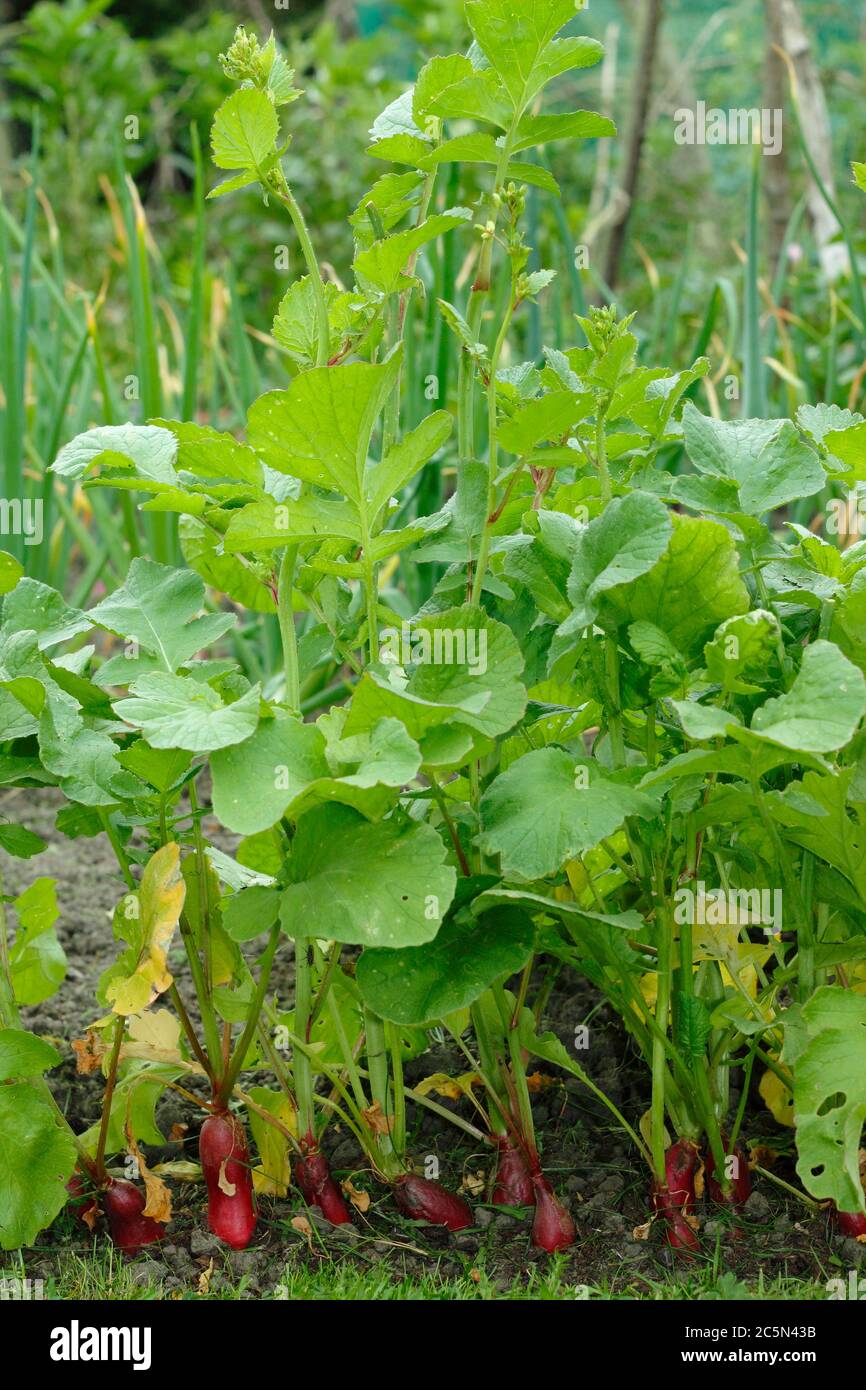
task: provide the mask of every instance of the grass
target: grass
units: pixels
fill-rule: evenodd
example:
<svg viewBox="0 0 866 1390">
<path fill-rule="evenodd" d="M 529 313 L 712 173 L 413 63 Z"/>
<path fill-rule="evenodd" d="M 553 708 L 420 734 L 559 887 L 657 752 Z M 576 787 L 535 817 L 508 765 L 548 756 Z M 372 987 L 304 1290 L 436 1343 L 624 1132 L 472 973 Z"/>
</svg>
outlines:
<svg viewBox="0 0 866 1390">
<path fill-rule="evenodd" d="M 158 1249 L 144 1252 L 136 1261 L 125 1260 L 107 1241 L 91 1252 L 56 1251 L 52 1273 L 46 1280 L 41 1294 L 46 1300 L 145 1301 L 171 1299 L 177 1301 L 523 1301 L 818 1301 L 827 1299 L 826 1279 L 847 1274 L 841 1267 L 822 1269 L 816 1254 L 817 1277 L 802 1279 L 779 1273 L 767 1277 L 759 1267 L 754 1277 L 746 1280 L 723 1268 L 719 1255 L 693 1267 L 665 1271 L 660 1261 L 640 1271 L 624 1261 L 595 1283 L 580 1283 L 573 1261 L 560 1255 L 525 1269 L 498 1272 L 488 1267 L 488 1253 L 483 1246 L 475 1255 L 455 1249 L 430 1253 L 427 1270 L 408 1273 L 389 1263 L 381 1240 L 337 1251 L 314 1239 L 313 1250 L 306 1251 L 303 1235 L 287 1261 L 284 1247 L 269 1264 L 264 1251 L 253 1273 L 237 1267 L 249 1258 L 220 1251 L 187 1277 L 175 1279 L 167 1290 L 148 1266 L 161 1258 Z M 0 1278 L 34 1279 L 32 1264 L 20 1254 L 7 1256 Z M 464 1266 L 459 1273 L 452 1268 L 456 1260 Z"/>
</svg>

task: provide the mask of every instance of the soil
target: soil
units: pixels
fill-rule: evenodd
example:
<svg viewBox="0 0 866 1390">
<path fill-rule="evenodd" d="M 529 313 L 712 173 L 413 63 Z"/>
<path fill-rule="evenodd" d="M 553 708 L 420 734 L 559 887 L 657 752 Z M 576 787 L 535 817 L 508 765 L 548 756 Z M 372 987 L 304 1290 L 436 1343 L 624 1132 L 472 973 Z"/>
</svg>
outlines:
<svg viewBox="0 0 866 1390">
<path fill-rule="evenodd" d="M 429 1111 L 410 1112 L 410 1151 L 424 1164 L 435 1158 L 443 1183 L 461 1188 L 475 1208 L 476 1228 L 456 1235 L 403 1220 L 389 1195 L 363 1169 L 355 1140 L 331 1126 L 324 1140 L 335 1174 L 371 1191 L 373 1204 L 350 1225 L 332 1229 L 292 1188 L 287 1200 L 262 1199 L 258 1232 L 249 1250 L 230 1253 L 206 1231 L 203 1185 L 173 1182 L 174 1215 L 165 1243 L 146 1252 L 144 1270 L 175 1298 L 199 1288 L 201 1278 L 228 1281 L 242 1298 L 273 1297 L 285 1270 L 348 1259 L 365 1268 L 386 1260 L 395 1278 L 476 1276 L 479 1267 L 495 1289 L 507 1289 L 544 1268 L 548 1259 L 529 1246 L 529 1221 L 484 1204 L 491 1154 Z M 564 1286 L 601 1286 L 617 1296 L 658 1297 L 665 1286 L 688 1277 L 691 1267 L 667 1248 L 658 1222 L 649 1227 L 649 1184 L 645 1168 L 604 1107 L 576 1080 L 540 1066 L 533 1104 L 546 1173 L 573 1211 L 579 1240 L 561 1259 Z M 79 1133 L 98 1119 L 103 1078 L 77 1075 L 70 1043 L 96 1018 L 94 989 L 101 973 L 117 955 L 109 918 L 124 889 L 107 838 L 68 840 L 53 825 L 61 800 L 52 790 L 6 792 L 0 800 L 0 812 L 25 823 L 49 842 L 46 852 L 27 862 L 2 855 L 5 893 L 19 893 L 39 876 L 56 878 L 61 912 L 57 933 L 70 961 L 65 983 L 53 998 L 23 1012 L 24 1025 L 56 1042 L 65 1057 L 50 1079 L 60 1105 Z M 760 1277 L 822 1282 L 832 1273 L 861 1264 L 866 1247 L 829 1231 L 827 1217 L 786 1194 L 776 1183 L 758 1175 L 744 1216 L 736 1220 L 707 1205 L 699 1212 L 704 1250 L 715 1271 L 753 1286 Z M 648 1076 L 621 1026 L 587 982 L 563 972 L 550 999 L 545 1024 L 573 1047 L 577 1025 L 588 1024 L 589 1043 L 580 1062 L 636 1127 L 648 1106 Z M 24 1257 L 29 1278 L 56 1278 L 65 1256 L 90 1254 L 95 1238 L 64 1214 Z M 779 1130 L 755 1094 L 750 1100 L 742 1135 L 748 1148 L 764 1144 L 776 1177 L 797 1187 L 790 1130 Z M 143 1149 L 150 1162 L 196 1156 L 196 1136 L 204 1115 L 176 1093 L 165 1092 L 157 1107 L 158 1126 L 168 1136 L 174 1124 L 189 1126 L 181 1142 Z M 409 1080 L 438 1071 L 458 1074 L 466 1062 L 434 1036 L 432 1049 L 408 1069 Z M 283 999 L 291 994 L 292 948 L 285 944 L 279 954 L 273 983 Z M 181 993 L 194 1013 L 182 952 L 170 959 Z"/>
</svg>

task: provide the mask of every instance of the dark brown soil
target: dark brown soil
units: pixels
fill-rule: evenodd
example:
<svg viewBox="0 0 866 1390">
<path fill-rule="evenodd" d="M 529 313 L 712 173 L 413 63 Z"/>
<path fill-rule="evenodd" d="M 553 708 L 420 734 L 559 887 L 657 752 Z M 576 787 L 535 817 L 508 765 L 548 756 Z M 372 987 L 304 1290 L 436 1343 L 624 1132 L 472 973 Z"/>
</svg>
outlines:
<svg viewBox="0 0 866 1390">
<path fill-rule="evenodd" d="M 708 1261 L 715 1272 L 751 1284 L 778 1276 L 815 1282 L 861 1263 L 866 1247 L 829 1233 L 826 1219 L 760 1176 L 737 1232 L 726 1215 L 708 1207 L 701 1213 L 704 1254 L 687 1266 L 668 1250 L 657 1227 L 644 1239 L 633 1234 L 649 1217 L 647 1173 L 604 1107 L 575 1078 L 547 1077 L 533 1100 L 546 1172 L 573 1210 L 579 1241 L 563 1258 L 564 1282 L 653 1298 L 664 1285 L 683 1280 Z M 529 1222 L 484 1205 L 485 1191 L 471 1185 L 490 1170 L 490 1154 L 455 1128 L 425 1111 L 415 1110 L 409 1146 L 417 1159 L 438 1158 L 442 1181 L 464 1189 L 475 1206 L 477 1227 L 455 1236 L 401 1219 L 390 1197 L 362 1168 L 355 1140 L 331 1127 L 326 1142 L 336 1174 L 370 1190 L 374 1202 L 352 1227 L 332 1228 L 307 1211 L 296 1189 L 285 1201 L 263 1200 L 259 1233 L 251 1250 L 229 1255 L 210 1235 L 203 1219 L 204 1193 L 200 1184 L 173 1183 L 175 1215 L 165 1244 L 151 1249 L 148 1268 L 170 1294 L 193 1290 L 213 1258 L 217 1273 L 242 1284 L 239 1297 L 271 1297 L 281 1269 L 335 1259 L 356 1261 L 363 1267 L 386 1260 L 397 1278 L 432 1273 L 455 1277 L 481 1267 L 495 1288 L 509 1288 L 547 1260 L 529 1247 Z M 5 893 L 18 893 L 40 875 L 56 878 L 61 911 L 58 933 L 70 962 L 66 980 L 56 997 L 24 1013 L 25 1025 L 59 1043 L 66 1059 L 51 1078 L 59 1103 L 76 1129 L 83 1130 L 98 1118 L 103 1079 L 77 1075 L 69 1044 L 97 1017 L 94 990 L 100 974 L 116 956 L 109 917 L 124 888 L 106 838 L 69 840 L 54 829 L 59 801 L 52 791 L 5 792 L 0 811 L 25 823 L 50 843 L 46 853 L 26 862 L 2 855 Z M 576 1026 L 588 1022 L 590 1044 L 580 1061 L 636 1126 L 648 1103 L 648 1076 L 622 1028 L 585 981 L 563 974 L 551 999 L 545 1024 L 572 1046 Z M 24 1257 L 30 1277 L 51 1277 L 65 1252 L 90 1253 L 94 1239 L 64 1215 Z M 743 1129 L 747 1147 L 764 1141 L 783 1151 L 773 1169 L 779 1178 L 796 1186 L 789 1131 L 780 1132 L 755 1095 Z M 156 1111 L 164 1135 L 176 1123 L 190 1126 L 184 1143 L 146 1152 L 151 1160 L 195 1156 L 195 1138 L 202 1116 L 178 1094 L 166 1092 Z M 465 1063 L 437 1039 L 415 1068 L 417 1075 L 465 1070 Z M 274 980 L 282 997 L 291 993 L 291 946 L 283 946 Z M 181 951 L 171 958 L 182 994 L 189 1000 Z M 292 1229 L 291 1219 L 306 1215 L 313 1230 Z"/>
</svg>

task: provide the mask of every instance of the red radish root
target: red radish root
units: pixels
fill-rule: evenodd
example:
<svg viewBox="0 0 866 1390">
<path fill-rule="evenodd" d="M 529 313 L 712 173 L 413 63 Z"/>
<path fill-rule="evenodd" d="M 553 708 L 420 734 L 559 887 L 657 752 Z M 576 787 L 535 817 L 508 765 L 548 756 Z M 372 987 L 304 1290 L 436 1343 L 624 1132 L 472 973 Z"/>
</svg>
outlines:
<svg viewBox="0 0 866 1390">
<path fill-rule="evenodd" d="M 210 1116 L 203 1125 L 199 1140 L 199 1153 L 208 1191 L 208 1222 L 212 1233 L 236 1251 L 246 1248 L 253 1236 L 256 1225 L 251 1168 L 244 1129 L 238 1120 L 228 1113 Z"/>
<path fill-rule="evenodd" d="M 536 1171 L 531 1180 L 534 1188 L 536 1209 L 531 1232 L 531 1240 L 534 1247 L 552 1253 L 571 1247 L 576 1238 L 576 1229 L 569 1211 L 557 1196 L 548 1180 L 541 1171 Z"/>
<path fill-rule="evenodd" d="M 722 1136 L 732 1173 L 726 1195 L 715 1175 L 715 1161 L 711 1150 L 708 1154 L 705 1168 L 708 1194 L 712 1201 L 736 1211 L 742 1210 L 752 1191 L 751 1175 L 748 1166 L 748 1162 L 743 1149 L 738 1143 L 732 1151 L 728 1151 L 728 1141 Z"/>
<path fill-rule="evenodd" d="M 351 1214 L 338 1185 L 331 1175 L 327 1158 L 321 1151 L 313 1135 L 309 1132 L 302 1144 L 303 1157 L 298 1159 L 295 1166 L 296 1181 L 308 1205 L 317 1207 L 334 1226 L 351 1222 Z"/>
<path fill-rule="evenodd" d="M 467 1203 L 460 1197 L 444 1188 L 440 1184 L 413 1174 L 408 1174 L 397 1179 L 394 1186 L 395 1201 L 403 1213 L 411 1218 L 423 1220 L 435 1225 L 441 1225 L 454 1232 L 462 1230 L 473 1225 L 473 1215 Z"/>
<path fill-rule="evenodd" d="M 536 1199 L 535 1189 L 528 1163 L 522 1149 L 503 1135 L 497 1140 L 498 1154 L 498 1165 L 495 1186 L 492 1199 L 493 1205 L 524 1206 L 534 1206 Z"/>
<path fill-rule="evenodd" d="M 102 1194 L 102 1206 L 107 1219 L 112 1240 L 117 1247 L 131 1255 L 137 1254 L 142 1248 L 161 1239 L 165 1233 L 165 1225 L 143 1214 L 146 1203 L 145 1194 L 131 1182 L 122 1179 L 112 1181 Z"/>
<path fill-rule="evenodd" d="M 700 1244 L 697 1234 L 687 1219 L 693 1208 L 695 1200 L 695 1180 L 698 1164 L 698 1147 L 687 1139 L 680 1139 L 667 1150 L 665 1157 L 665 1180 L 663 1184 L 656 1183 L 653 1188 L 652 1199 L 655 1212 L 665 1219 L 667 1243 L 674 1248 L 690 1251 L 699 1250 Z"/>
<path fill-rule="evenodd" d="M 835 1207 L 832 1209 L 835 1222 L 842 1235 L 863 1241 L 866 1237 L 866 1214 L 845 1212 Z"/>
</svg>

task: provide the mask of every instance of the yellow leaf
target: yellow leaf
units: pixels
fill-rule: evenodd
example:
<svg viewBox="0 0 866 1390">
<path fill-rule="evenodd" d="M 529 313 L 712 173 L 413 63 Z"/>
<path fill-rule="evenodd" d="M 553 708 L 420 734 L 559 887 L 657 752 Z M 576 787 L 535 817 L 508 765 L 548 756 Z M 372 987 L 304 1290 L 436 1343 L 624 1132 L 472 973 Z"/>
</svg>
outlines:
<svg viewBox="0 0 866 1390">
<path fill-rule="evenodd" d="M 778 1123 L 793 1128 L 795 1123 L 792 1093 L 774 1073 L 768 1069 L 763 1074 L 759 1087 L 759 1092 L 766 1105 Z"/>
<path fill-rule="evenodd" d="M 260 1163 L 253 1171 L 254 1190 L 261 1195 L 285 1197 L 291 1180 L 291 1167 L 288 1139 L 272 1124 L 250 1107 L 249 1112 L 251 1126 L 260 1158 Z M 249 1098 L 280 1122 L 292 1135 L 297 1136 L 296 1111 L 287 1097 L 281 1092 L 258 1086 L 250 1088 Z"/>
<path fill-rule="evenodd" d="M 480 1077 L 475 1073 L 468 1073 L 453 1078 L 442 1072 L 432 1074 L 420 1081 L 414 1089 L 421 1095 L 426 1095 L 432 1092 L 445 1098 L 457 1100 L 471 1093 L 473 1086 L 481 1084 Z"/>
<path fill-rule="evenodd" d="M 106 992 L 115 1014 L 126 1015 L 140 1013 L 172 985 L 173 978 L 167 967 L 167 952 L 177 927 L 185 896 L 185 886 L 179 870 L 179 846 L 172 841 L 157 851 L 146 865 L 138 891 L 127 895 L 124 901 L 124 914 L 130 919 L 138 917 L 139 929 L 137 935 L 139 947 L 137 960 L 130 974 L 111 979 Z"/>
<path fill-rule="evenodd" d="M 145 1185 L 146 1203 L 141 1215 L 150 1218 L 166 1225 L 171 1219 L 172 1204 L 170 1191 L 161 1177 L 149 1169 L 142 1153 L 135 1140 L 127 1117 L 126 1134 L 129 1152 L 136 1160 L 140 1175 Z"/>
<path fill-rule="evenodd" d="M 363 1214 L 367 1212 L 371 1204 L 371 1195 L 366 1191 L 355 1187 L 351 1180 L 347 1179 L 341 1183 L 341 1188 L 348 1197 L 354 1207 Z"/>
</svg>

